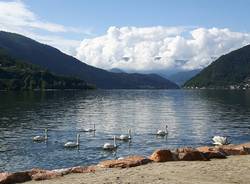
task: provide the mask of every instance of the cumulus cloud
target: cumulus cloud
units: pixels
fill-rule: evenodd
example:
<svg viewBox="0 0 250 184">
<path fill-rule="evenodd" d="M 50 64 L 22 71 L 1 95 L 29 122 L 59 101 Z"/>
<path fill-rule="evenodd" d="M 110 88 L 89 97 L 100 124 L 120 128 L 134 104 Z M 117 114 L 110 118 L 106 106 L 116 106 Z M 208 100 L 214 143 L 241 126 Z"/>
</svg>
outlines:
<svg viewBox="0 0 250 184">
<path fill-rule="evenodd" d="M 217 57 L 221 56 L 221 55 L 245 45 L 249 44 L 250 40 L 250 34 L 248 33 L 234 32 L 228 29 L 210 28 L 196 28 L 174 27 L 166 27 L 158 26 L 156 27 L 148 27 L 144 28 L 136 27 L 110 27 L 104 35 L 90 39 L 84 39 L 81 44 L 77 49 L 77 53 L 76 57 L 84 62 L 94 66 L 106 69 L 114 68 L 118 68 L 129 71 L 176 70 L 188 70 L 201 68 L 206 66 L 212 62 Z"/>
<path fill-rule="evenodd" d="M 33 13 L 22 1 L 19 0 L 15 1 L 4 1 L 0 2 L 0 30 L 5 31 L 19 33 L 37 40 L 44 43 L 49 44 L 58 48 L 67 53 L 72 54 L 73 49 L 75 53 L 75 48 L 81 43 L 77 40 L 70 39 L 66 39 L 61 36 L 56 36 L 52 34 L 61 33 L 76 33 L 89 35 L 91 33 L 89 29 L 81 29 L 73 27 L 70 27 L 59 24 L 54 23 L 43 20 Z"/>
</svg>

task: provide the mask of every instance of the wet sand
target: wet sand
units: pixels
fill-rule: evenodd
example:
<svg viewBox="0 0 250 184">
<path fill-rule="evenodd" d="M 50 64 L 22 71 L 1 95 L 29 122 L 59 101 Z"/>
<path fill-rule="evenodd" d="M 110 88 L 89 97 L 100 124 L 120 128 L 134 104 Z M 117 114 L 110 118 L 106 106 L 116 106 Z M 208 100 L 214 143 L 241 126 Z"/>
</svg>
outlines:
<svg viewBox="0 0 250 184">
<path fill-rule="evenodd" d="M 94 173 L 80 174 L 70 174 L 63 177 L 58 178 L 50 180 L 40 181 L 35 181 L 25 182 L 28 184 L 97 184 L 109 184 L 113 183 L 128 184 L 136 184 L 140 183 L 147 184 L 161 183 L 178 184 L 246 184 L 250 184 L 250 155 L 246 155 L 242 156 L 231 156 L 226 159 L 214 159 L 210 161 L 180 161 L 176 162 L 154 163 L 149 164 L 132 168 L 124 169 L 100 169 Z"/>
</svg>

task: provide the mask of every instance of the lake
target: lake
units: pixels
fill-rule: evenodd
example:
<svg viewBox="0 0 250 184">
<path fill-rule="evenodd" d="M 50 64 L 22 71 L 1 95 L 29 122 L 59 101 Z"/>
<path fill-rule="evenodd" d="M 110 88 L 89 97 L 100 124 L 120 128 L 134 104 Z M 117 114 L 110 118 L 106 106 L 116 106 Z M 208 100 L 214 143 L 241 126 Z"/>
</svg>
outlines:
<svg viewBox="0 0 250 184">
<path fill-rule="evenodd" d="M 211 138 L 215 135 L 228 136 L 233 143 L 241 143 L 250 140 L 250 91 L 210 90 L 96 90 L 94 91 L 58 91 L 36 92 L 0 92 L 0 171 L 19 171 L 34 168 L 54 169 L 74 166 L 95 164 L 102 160 L 111 159 L 134 154 L 149 155 L 157 148 L 175 148 L 183 146 L 198 146 L 211 144 Z M 112 136 L 126 134 L 129 127 L 132 131 L 132 142 L 116 142 L 120 145 L 116 152 L 103 151 L 102 147 L 105 142 L 112 142 Z M 66 149 L 62 146 L 69 140 L 75 141 L 76 134 L 84 128 L 92 127 L 93 123 L 96 125 L 97 133 L 80 133 L 80 149 Z M 32 141 L 32 136 L 43 135 L 44 127 L 48 129 L 49 138 L 47 142 L 37 143 Z M 167 123 L 169 134 L 163 138 L 155 136 L 156 131 L 164 128 Z"/>
</svg>

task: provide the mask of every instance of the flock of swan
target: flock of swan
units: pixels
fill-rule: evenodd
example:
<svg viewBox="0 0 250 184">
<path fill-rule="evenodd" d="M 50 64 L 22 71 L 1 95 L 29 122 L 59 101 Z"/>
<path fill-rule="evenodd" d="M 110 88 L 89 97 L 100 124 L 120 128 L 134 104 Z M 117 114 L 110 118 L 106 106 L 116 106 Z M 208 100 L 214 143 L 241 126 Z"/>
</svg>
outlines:
<svg viewBox="0 0 250 184">
<path fill-rule="evenodd" d="M 116 140 L 124 141 L 128 141 L 132 139 L 131 130 L 132 129 L 128 129 L 128 134 L 123 134 L 117 137 L 118 136 L 113 136 L 113 144 L 111 143 L 105 143 L 102 148 L 105 150 L 116 150 L 118 147 L 117 143 L 116 145 Z M 64 146 L 66 148 L 75 148 L 79 146 L 80 144 L 80 134 L 78 133 L 76 137 L 76 142 L 70 141 L 65 143 Z M 33 141 L 36 142 L 40 142 L 47 141 L 48 139 L 48 131 L 46 128 L 44 131 L 44 136 L 41 136 L 41 135 L 33 137 Z M 157 136 L 166 136 L 168 133 L 168 127 L 166 124 L 165 130 L 158 130 L 156 133 Z M 95 125 L 94 123 L 93 128 L 89 128 L 81 130 L 81 132 L 96 132 Z"/>
<path fill-rule="evenodd" d="M 119 147 L 118 146 L 116 143 L 116 140 L 124 141 L 128 141 L 132 139 L 131 130 L 132 129 L 128 129 L 128 134 L 123 134 L 117 137 L 118 136 L 113 136 L 113 144 L 111 143 L 105 143 L 102 148 L 104 149 L 102 150 L 111 150 L 109 151 L 115 150 Z M 227 137 L 218 136 L 214 136 L 212 139 L 214 145 L 224 145 L 229 144 L 229 141 Z M 80 136 L 79 132 L 76 136 L 76 142 L 74 142 L 70 141 L 65 143 L 64 146 L 66 148 L 75 148 L 79 146 L 80 144 Z M 41 136 L 41 135 L 33 137 L 33 141 L 38 142 L 47 141 L 48 139 L 48 131 L 46 128 L 44 131 L 44 136 Z M 168 127 L 166 124 L 165 129 L 166 130 L 158 130 L 155 135 L 160 136 L 167 136 L 168 134 Z M 93 128 L 89 128 L 81 130 L 81 132 L 96 132 L 95 125 L 94 123 Z"/>
</svg>

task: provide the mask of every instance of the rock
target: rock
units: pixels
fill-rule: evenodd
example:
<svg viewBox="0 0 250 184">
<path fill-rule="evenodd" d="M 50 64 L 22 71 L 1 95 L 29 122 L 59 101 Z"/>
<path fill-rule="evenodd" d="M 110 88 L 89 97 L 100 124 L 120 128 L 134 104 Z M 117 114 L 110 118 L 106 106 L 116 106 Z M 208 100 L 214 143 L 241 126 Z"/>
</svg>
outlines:
<svg viewBox="0 0 250 184">
<path fill-rule="evenodd" d="M 7 181 L 9 180 L 7 180 L 10 174 L 11 173 L 3 172 L 5 173 L 0 173 L 0 184 L 8 184 Z"/>
<path fill-rule="evenodd" d="M 72 168 L 64 168 L 62 169 L 58 169 L 52 170 L 52 171 L 62 175 L 66 175 L 72 172 L 71 171 Z"/>
<path fill-rule="evenodd" d="M 184 153 L 191 152 L 195 151 L 195 149 L 190 147 L 184 147 L 182 148 L 177 148 L 176 151 L 178 153 Z"/>
<path fill-rule="evenodd" d="M 243 146 L 243 151 L 247 153 L 248 154 L 250 154 L 250 147 Z"/>
<path fill-rule="evenodd" d="M 210 147 L 203 147 L 195 148 L 198 150 L 206 154 L 211 154 L 211 157 L 218 158 L 220 158 L 220 155 L 218 154 L 222 154 L 226 156 L 235 155 L 245 155 L 250 154 L 250 143 L 244 143 L 246 144 L 234 145 L 233 144 L 220 146 Z"/>
<path fill-rule="evenodd" d="M 203 154 L 207 159 L 211 159 L 216 158 L 221 159 L 226 158 L 226 155 L 223 153 L 217 150 L 213 147 L 209 147 L 205 146 L 203 147 L 199 147 L 195 149 L 198 150 L 198 151 L 203 153 Z"/>
<path fill-rule="evenodd" d="M 85 166 L 87 167 L 77 166 L 79 167 L 75 167 L 71 168 L 70 173 L 92 173 L 90 172 L 94 173 L 96 170 L 96 166 Z"/>
<path fill-rule="evenodd" d="M 248 153 L 246 149 L 246 147 L 245 149 L 242 145 L 242 147 L 233 145 L 227 145 L 225 146 L 221 146 L 217 148 L 217 150 L 223 153 L 228 156 L 233 155 L 247 155 Z"/>
<path fill-rule="evenodd" d="M 178 154 L 178 159 L 181 161 L 208 161 L 208 160 L 201 152 L 197 151 L 192 151 L 194 152 L 179 153 Z"/>
<path fill-rule="evenodd" d="M 248 142 L 246 143 L 240 144 L 235 146 L 235 147 L 239 147 L 242 148 L 243 147 L 250 148 L 250 142 Z"/>
<path fill-rule="evenodd" d="M 145 157 L 141 156 L 130 156 L 128 157 L 123 158 L 125 159 L 115 160 L 109 160 L 103 161 L 98 164 L 99 167 L 106 168 L 124 168 L 133 167 L 146 164 L 150 162 L 151 162 L 151 160 Z"/>
<path fill-rule="evenodd" d="M 53 171 L 43 170 L 38 170 L 40 171 L 33 172 L 33 174 L 31 176 L 32 179 L 37 181 L 40 180 L 46 180 L 51 179 L 62 176 L 62 173 L 57 172 Z"/>
<path fill-rule="evenodd" d="M 208 160 L 204 155 L 203 153 L 195 149 L 191 148 L 178 148 L 176 151 L 177 157 L 178 155 L 178 160 L 183 161 L 206 161 Z"/>
<path fill-rule="evenodd" d="M 156 162 L 160 162 L 173 161 L 175 160 L 174 156 L 170 150 L 157 150 L 149 157 L 150 159 L 151 160 Z"/>
<path fill-rule="evenodd" d="M 233 147 L 236 149 L 242 150 L 246 153 L 244 154 L 250 154 L 250 142 L 247 143 L 236 145 Z"/>
<path fill-rule="evenodd" d="M 210 151 L 212 152 L 207 152 L 203 153 L 207 159 L 223 159 L 227 158 L 225 154 L 219 151 Z"/>
<path fill-rule="evenodd" d="M 35 168 L 34 168 L 30 170 L 29 173 L 30 176 L 34 175 L 38 173 L 45 173 L 47 170 Z"/>
<path fill-rule="evenodd" d="M 30 177 L 29 171 L 25 171 L 23 172 L 7 173 L 1 173 L 0 176 L 0 184 L 7 184 L 20 183 L 28 181 L 32 180 L 31 179 L 31 175 Z"/>
<path fill-rule="evenodd" d="M 206 152 L 215 151 L 216 150 L 215 147 L 212 147 L 205 146 L 201 147 L 198 147 L 195 149 L 201 152 Z"/>
</svg>

